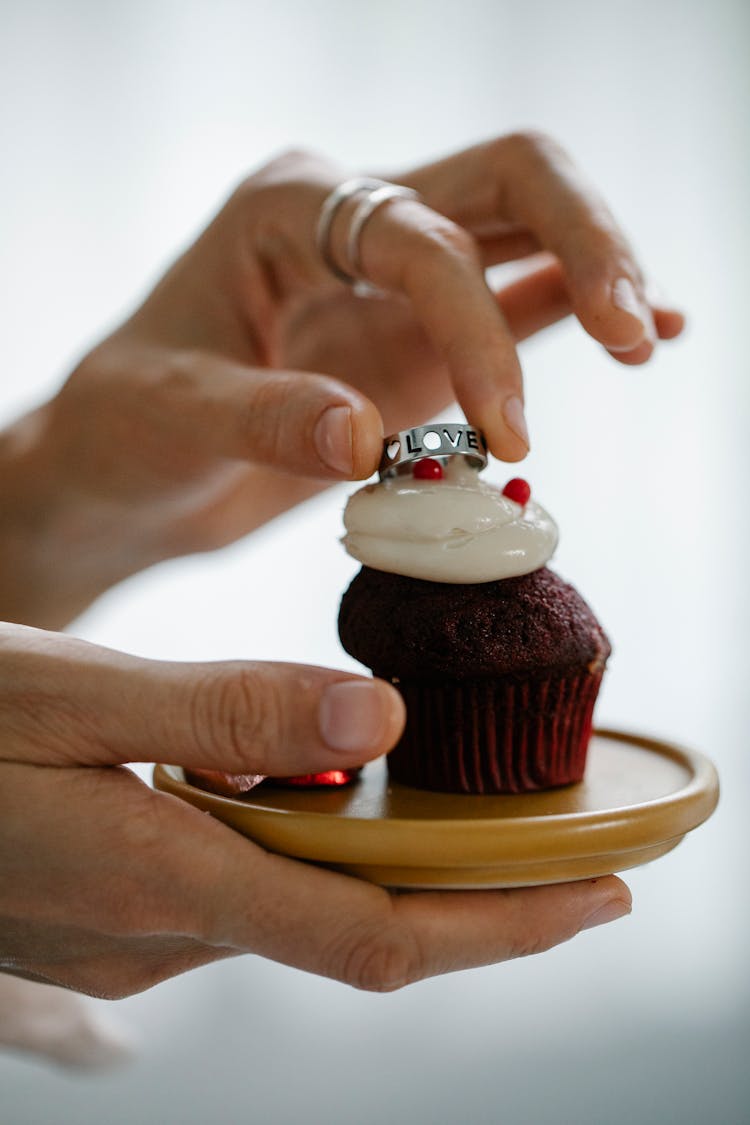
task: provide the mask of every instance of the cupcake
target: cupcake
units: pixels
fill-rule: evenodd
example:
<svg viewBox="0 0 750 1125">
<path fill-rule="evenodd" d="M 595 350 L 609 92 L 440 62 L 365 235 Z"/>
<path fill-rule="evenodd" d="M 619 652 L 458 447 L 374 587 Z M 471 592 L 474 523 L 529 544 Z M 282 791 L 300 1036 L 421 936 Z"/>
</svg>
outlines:
<svg viewBox="0 0 750 1125">
<path fill-rule="evenodd" d="M 575 589 L 546 567 L 558 543 L 555 522 L 533 498 L 526 482 L 516 479 L 501 489 L 480 479 L 478 470 L 486 459 L 480 434 L 465 425 L 419 427 L 387 440 L 380 482 L 366 486 L 351 497 L 346 508 L 344 546 L 363 566 L 342 598 L 338 631 L 346 652 L 400 690 L 408 711 L 403 737 L 387 758 L 392 780 L 430 790 L 477 794 L 523 793 L 575 783 L 583 777 L 594 706 L 610 646 L 593 613 Z"/>
</svg>

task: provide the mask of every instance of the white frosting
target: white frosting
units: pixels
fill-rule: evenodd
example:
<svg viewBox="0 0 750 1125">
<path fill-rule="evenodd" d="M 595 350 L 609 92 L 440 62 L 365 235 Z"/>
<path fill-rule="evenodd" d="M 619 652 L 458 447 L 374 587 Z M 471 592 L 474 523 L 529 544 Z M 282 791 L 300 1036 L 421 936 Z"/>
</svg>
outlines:
<svg viewBox="0 0 750 1125">
<path fill-rule="evenodd" d="M 397 475 L 362 488 L 350 497 L 343 516 L 347 533 L 342 541 L 349 554 L 368 567 L 426 580 L 463 584 L 484 582 L 525 574 L 544 566 L 555 551 L 559 534 L 553 520 L 541 506 L 531 500 L 523 507 L 502 494 L 501 489 L 480 479 L 477 472 L 461 456 L 448 460 L 443 479 L 436 481 L 416 480 L 411 476 Z"/>
</svg>

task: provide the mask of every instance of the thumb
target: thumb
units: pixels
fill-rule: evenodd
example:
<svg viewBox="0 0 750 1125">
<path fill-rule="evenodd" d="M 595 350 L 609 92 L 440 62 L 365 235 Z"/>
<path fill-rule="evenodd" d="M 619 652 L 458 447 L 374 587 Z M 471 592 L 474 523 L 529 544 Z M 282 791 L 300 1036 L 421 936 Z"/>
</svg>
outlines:
<svg viewBox="0 0 750 1125">
<path fill-rule="evenodd" d="M 155 366 L 160 373 L 150 391 L 156 396 L 160 424 L 165 428 L 165 439 L 192 454 L 248 461 L 319 479 L 365 479 L 376 470 L 382 450 L 383 424 L 375 404 L 353 388 L 333 377 L 307 372 L 252 368 L 212 353 L 191 350 L 178 355 L 165 351 Z M 175 378 L 175 363 L 179 365 L 179 378 Z"/>
<path fill-rule="evenodd" d="M 224 772 L 287 776 L 357 766 L 390 750 L 403 730 L 405 711 L 400 694 L 388 683 L 334 670 L 294 664 L 253 662 L 177 663 L 148 660 L 120 653 L 65 636 L 19 626 L 3 626 L 0 635 L 0 663 L 8 673 L 0 710 L 0 755 L 40 765 L 110 765 L 135 761 L 158 761 L 194 768 L 209 768 Z"/>
</svg>

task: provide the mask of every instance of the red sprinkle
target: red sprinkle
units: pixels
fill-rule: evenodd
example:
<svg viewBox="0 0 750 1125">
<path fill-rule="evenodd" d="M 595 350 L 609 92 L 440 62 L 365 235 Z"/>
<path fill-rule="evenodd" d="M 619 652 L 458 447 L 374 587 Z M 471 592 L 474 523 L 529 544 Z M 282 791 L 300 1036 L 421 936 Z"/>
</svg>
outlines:
<svg viewBox="0 0 750 1125">
<path fill-rule="evenodd" d="M 531 495 L 531 487 L 525 479 L 521 478 L 512 478 L 505 486 L 502 494 L 523 507 L 528 503 Z"/>
<path fill-rule="evenodd" d="M 424 458 L 415 463 L 413 471 L 413 478 L 423 480 L 439 480 L 443 478 L 443 468 L 441 464 L 438 460 L 431 458 Z"/>
</svg>

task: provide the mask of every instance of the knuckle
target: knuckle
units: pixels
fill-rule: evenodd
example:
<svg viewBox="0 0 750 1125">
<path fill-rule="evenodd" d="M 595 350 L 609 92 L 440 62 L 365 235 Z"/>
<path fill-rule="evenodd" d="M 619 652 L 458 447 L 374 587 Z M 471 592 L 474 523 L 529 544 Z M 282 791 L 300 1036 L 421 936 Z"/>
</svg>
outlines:
<svg viewBox="0 0 750 1125">
<path fill-rule="evenodd" d="M 163 847 L 164 833 L 169 830 L 171 818 L 165 814 L 165 805 L 150 789 L 136 790 L 134 786 L 129 793 L 123 795 L 127 815 L 122 815 L 111 821 L 108 830 L 108 838 L 113 854 L 124 854 L 147 862 L 157 857 Z"/>
<path fill-rule="evenodd" d="M 628 278 L 639 295 L 643 295 L 643 277 L 627 240 L 604 208 L 593 211 L 576 223 L 571 224 L 566 233 L 566 242 L 572 254 L 578 248 L 585 248 L 585 254 L 578 249 L 578 285 L 588 301 L 602 306 L 601 312 L 606 315 L 610 306 L 609 288 L 614 278 Z"/>
<path fill-rule="evenodd" d="M 207 761 L 220 762 L 221 768 L 229 772 L 246 772 L 251 765 L 254 772 L 267 773 L 266 765 L 269 754 L 281 741 L 284 733 L 284 710 L 280 687 L 271 676 L 266 675 L 255 665 L 223 667 L 220 672 L 205 677 L 194 686 L 190 709 L 191 730 L 194 744 L 199 751 L 206 753 Z"/>
<path fill-rule="evenodd" d="M 558 935 L 543 934 L 530 930 L 521 930 L 513 936 L 510 941 L 507 956 L 509 960 L 534 956 L 547 951 L 557 944 L 561 940 Z"/>
<path fill-rule="evenodd" d="M 472 234 L 460 225 L 442 219 L 427 235 L 427 246 L 438 253 L 449 253 L 472 259 L 478 259 L 477 244 Z"/>
<path fill-rule="evenodd" d="M 424 271 L 434 266 L 443 267 L 446 261 L 464 268 L 467 264 L 474 268 L 480 264 L 480 256 L 478 246 L 472 234 L 459 225 L 436 215 L 434 220 L 420 232 L 419 253 L 410 259 L 414 273 L 424 275 Z"/>
<path fill-rule="evenodd" d="M 205 358 L 198 350 L 186 348 L 166 350 L 159 358 L 158 371 L 158 379 L 153 379 L 153 389 L 156 394 L 168 394 L 171 402 L 174 395 L 177 399 L 200 385 L 203 373 L 201 369 L 205 364 Z"/>
<path fill-rule="evenodd" d="M 279 153 L 260 167 L 242 179 L 233 193 L 233 198 L 240 204 L 254 201 L 260 193 L 264 193 L 269 189 L 276 189 L 283 185 L 297 183 L 304 179 L 309 172 L 320 167 L 323 162 L 321 157 L 311 149 L 300 146 L 290 146 Z"/>
<path fill-rule="evenodd" d="M 174 828 L 170 809 L 158 799 L 138 801 L 131 794 L 127 806 L 127 814 L 111 824 L 108 835 L 108 850 L 113 857 L 127 857 L 127 866 L 120 861 L 110 865 L 107 879 L 96 888 L 96 909 L 102 931 L 114 936 L 135 937 L 146 934 L 168 933 L 182 926 L 184 919 L 174 916 L 171 898 L 159 893 L 147 873 L 159 871 L 163 860 L 165 838 Z"/>
<path fill-rule="evenodd" d="M 618 268 L 626 275 L 632 278 L 636 269 L 632 251 L 626 238 L 604 203 L 591 204 L 587 211 L 579 217 L 578 221 L 570 224 L 570 233 L 589 246 L 592 253 L 606 260 L 610 266 Z"/>
<path fill-rule="evenodd" d="M 256 175 L 262 177 L 270 175 L 274 177 L 287 176 L 298 171 L 303 166 L 314 160 L 319 160 L 317 154 L 311 149 L 304 146 L 290 145 L 266 162 Z"/>
<path fill-rule="evenodd" d="M 557 140 L 549 134 L 541 130 L 533 129 L 523 129 L 511 133 L 500 139 L 496 144 L 500 154 L 505 160 L 509 157 L 523 164 L 543 162 L 552 164 L 568 159 L 567 154 Z"/>
<path fill-rule="evenodd" d="M 283 170 L 295 170 L 301 165 L 306 164 L 312 160 L 318 160 L 319 158 L 313 150 L 305 146 L 291 145 L 286 148 L 274 158 L 269 163 L 268 167 L 273 167 Z"/>
<path fill-rule="evenodd" d="M 422 974 L 422 958 L 417 941 L 409 931 L 393 923 L 376 930 L 368 929 L 363 932 L 351 935 L 340 962 L 340 975 L 344 982 L 359 990 L 382 993 L 395 991 L 421 978 Z"/>
</svg>

